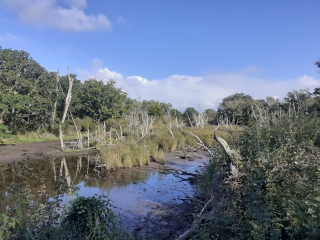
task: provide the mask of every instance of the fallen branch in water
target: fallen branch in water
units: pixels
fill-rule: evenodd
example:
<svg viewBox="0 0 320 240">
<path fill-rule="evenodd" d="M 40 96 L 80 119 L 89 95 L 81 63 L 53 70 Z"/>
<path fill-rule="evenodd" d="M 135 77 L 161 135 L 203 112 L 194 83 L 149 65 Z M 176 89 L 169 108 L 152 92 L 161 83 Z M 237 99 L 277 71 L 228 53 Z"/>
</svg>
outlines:
<svg viewBox="0 0 320 240">
<path fill-rule="evenodd" d="M 167 165 L 164 167 L 168 170 L 179 171 L 186 175 L 191 175 L 189 176 L 197 177 L 197 174 L 192 173 L 181 170 L 177 168 L 175 168 Z"/>
</svg>

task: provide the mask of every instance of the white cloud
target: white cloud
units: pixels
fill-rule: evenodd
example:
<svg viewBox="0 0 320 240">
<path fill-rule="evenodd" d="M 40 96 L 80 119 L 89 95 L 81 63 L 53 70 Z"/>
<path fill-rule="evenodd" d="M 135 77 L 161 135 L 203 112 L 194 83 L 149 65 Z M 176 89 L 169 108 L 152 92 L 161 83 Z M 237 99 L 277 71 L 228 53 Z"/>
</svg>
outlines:
<svg viewBox="0 0 320 240">
<path fill-rule="evenodd" d="M 86 80 L 89 79 L 94 78 L 98 80 L 102 80 L 105 82 L 109 81 L 111 79 L 116 80 L 123 79 L 123 76 L 120 74 L 114 71 L 112 71 L 105 67 L 106 68 L 102 68 L 102 61 L 96 58 L 95 57 L 92 61 L 92 72 L 90 72 L 87 70 L 78 69 L 79 76 Z"/>
<path fill-rule="evenodd" d="M 310 88 L 310 90 L 320 85 L 320 80 L 308 76 L 304 76 L 293 79 L 265 79 L 252 76 L 255 72 L 241 70 L 237 72 L 213 74 L 209 74 L 202 76 L 190 76 L 175 74 L 163 79 L 149 80 L 140 76 L 135 76 L 123 77 L 122 74 L 112 71 L 107 68 L 102 68 L 102 62 L 96 58 L 93 62 L 93 67 L 91 73 L 87 70 L 81 70 L 79 75 L 82 79 L 95 78 L 106 82 L 110 79 L 114 79 L 117 83 L 117 87 L 122 88 L 132 98 L 136 98 L 140 95 L 141 99 L 152 100 L 157 100 L 172 103 L 173 107 L 183 111 L 188 107 L 193 107 L 198 109 L 200 104 L 203 109 L 212 108 L 216 109 L 223 98 L 238 92 L 243 92 L 250 95 L 256 99 L 264 99 L 268 96 L 277 96 L 281 100 L 289 91 Z"/>
<path fill-rule="evenodd" d="M 303 76 L 298 78 L 298 80 L 299 84 L 307 87 L 313 89 L 311 88 L 320 87 L 320 81 L 311 77 L 304 75 Z"/>
<path fill-rule="evenodd" d="M 82 9 L 87 6 L 87 0 L 65 0 L 70 6 L 70 8 L 63 8 L 57 5 L 56 0 L 2 0 L 6 5 L 15 12 L 16 12 L 22 21 L 32 25 L 43 27 L 53 27 L 58 28 L 65 31 L 83 31 L 100 30 L 98 29 L 107 30 L 111 30 L 111 23 L 106 16 L 101 14 L 95 15 L 87 15 Z"/>
<path fill-rule="evenodd" d="M 16 36 L 10 33 L 5 34 L 7 35 L 0 35 L 0 41 L 4 42 L 4 41 L 8 42 L 6 41 L 11 41 L 24 42 L 24 40 L 23 39 Z"/>
</svg>

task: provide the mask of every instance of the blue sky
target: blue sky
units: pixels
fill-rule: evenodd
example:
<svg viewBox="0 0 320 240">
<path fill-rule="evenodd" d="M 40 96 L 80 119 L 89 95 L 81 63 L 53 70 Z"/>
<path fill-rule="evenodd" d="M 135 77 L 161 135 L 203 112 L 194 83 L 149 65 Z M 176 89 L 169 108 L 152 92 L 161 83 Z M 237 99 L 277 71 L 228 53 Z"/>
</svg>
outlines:
<svg viewBox="0 0 320 240">
<path fill-rule="evenodd" d="M 263 0 L 259 1 L 247 0 L 239 1 L 223 0 L 134 0 L 0 0 L 0 47 L 28 51 L 33 58 L 48 70 L 60 70 L 62 74 L 66 74 L 68 63 L 72 72 L 77 74 L 78 78 L 84 80 L 91 78 L 101 79 L 106 82 L 111 78 L 133 98 L 139 96 L 143 99 L 164 101 L 172 103 L 174 107 L 183 110 L 187 107 L 216 108 L 223 98 L 237 92 L 244 92 L 256 98 L 264 98 L 268 96 L 283 98 L 288 91 L 306 88 L 312 90 L 320 85 L 320 76 L 314 64 L 320 57 L 320 0 Z"/>
</svg>

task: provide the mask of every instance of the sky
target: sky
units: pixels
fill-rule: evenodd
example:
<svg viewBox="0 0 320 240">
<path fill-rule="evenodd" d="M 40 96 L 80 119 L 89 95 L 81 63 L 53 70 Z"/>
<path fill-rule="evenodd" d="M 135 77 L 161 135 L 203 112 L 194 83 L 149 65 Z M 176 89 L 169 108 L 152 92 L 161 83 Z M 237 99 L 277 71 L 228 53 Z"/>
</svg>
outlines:
<svg viewBox="0 0 320 240">
<path fill-rule="evenodd" d="M 268 96 L 277 97 L 281 100 L 289 91 L 309 88 L 311 92 L 316 87 L 320 87 L 320 71 L 314 64 L 320 57 L 320 0 L 241 0 L 114 0 L 0 0 L 0 47 L 26 51 L 39 63 L 49 71 L 56 71 L 60 68 L 60 74 L 66 74 L 68 66 L 83 81 L 93 78 L 106 82 L 110 79 L 116 80 L 116 86 L 123 89 L 131 97 L 165 102 L 182 111 L 188 107 L 193 107 L 198 110 L 210 108 L 217 109 L 222 99 L 233 94 L 242 92 L 250 95 L 256 99 L 264 99 Z"/>
</svg>

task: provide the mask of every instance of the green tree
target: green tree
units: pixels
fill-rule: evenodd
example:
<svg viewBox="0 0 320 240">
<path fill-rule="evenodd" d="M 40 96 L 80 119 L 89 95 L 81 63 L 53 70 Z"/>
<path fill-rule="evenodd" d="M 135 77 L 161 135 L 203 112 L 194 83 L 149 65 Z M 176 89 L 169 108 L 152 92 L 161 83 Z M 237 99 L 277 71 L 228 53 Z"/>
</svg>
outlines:
<svg viewBox="0 0 320 240">
<path fill-rule="evenodd" d="M 170 109 L 170 113 L 171 117 L 175 119 L 177 117 L 178 120 L 182 120 L 183 119 L 183 115 L 179 110 L 175 109 Z"/>
<path fill-rule="evenodd" d="M 54 97 L 53 87 L 55 81 L 53 77 L 54 73 L 49 73 L 39 64 L 31 58 L 28 52 L 8 49 L 3 49 L 0 47 L 0 102 L 0 121 L 11 128 L 9 129 L 14 132 L 23 131 L 29 131 L 46 127 L 50 124 L 51 114 L 53 104 L 52 100 Z"/>
<path fill-rule="evenodd" d="M 207 123 L 211 125 L 217 124 L 217 111 L 216 111 L 212 109 L 206 109 L 204 112 L 207 119 Z"/>
<path fill-rule="evenodd" d="M 188 107 L 183 113 L 183 120 L 186 125 L 190 127 L 196 126 L 195 125 L 195 120 L 194 115 L 196 115 L 199 113 L 192 107 Z"/>
<path fill-rule="evenodd" d="M 299 91 L 295 90 L 291 92 L 288 92 L 285 98 L 284 97 L 285 106 L 286 110 L 289 110 L 289 108 L 296 112 L 300 111 L 301 110 L 306 110 L 309 108 L 307 107 L 313 104 L 308 101 L 311 97 L 311 94 L 309 90 L 310 89 L 300 89 Z"/>
<path fill-rule="evenodd" d="M 79 112 L 79 116 L 83 118 L 87 116 L 92 118 L 96 120 L 104 121 L 112 118 L 116 119 L 121 117 L 123 113 L 127 108 L 125 103 L 127 99 L 127 94 L 120 89 L 115 87 L 116 81 L 110 80 L 106 85 L 102 81 L 98 81 L 95 79 L 89 79 L 91 80 L 85 81 L 80 92 L 79 97 L 81 104 L 81 109 Z"/>
<path fill-rule="evenodd" d="M 142 103 L 142 107 L 147 109 L 148 110 L 148 114 L 151 116 L 159 117 L 160 118 L 164 117 L 164 115 L 168 113 L 172 107 L 173 106 L 169 103 L 166 103 L 158 101 L 151 100 L 151 101 L 144 100 Z"/>
<path fill-rule="evenodd" d="M 34 90 L 41 77 L 46 73 L 46 70 L 30 57 L 29 53 L 24 51 L 20 51 L 8 49 L 2 49 L 0 46 L 0 86 L 2 90 L 6 92 L 11 91 L 15 93 L 24 94 L 24 95 L 29 94 Z"/>
<path fill-rule="evenodd" d="M 251 110 L 251 105 L 254 101 L 252 97 L 249 95 L 242 93 L 237 93 L 223 99 L 218 108 L 218 117 L 223 117 L 227 116 L 229 120 L 229 121 L 244 125 L 248 124 L 250 118 Z"/>
<path fill-rule="evenodd" d="M 320 60 L 319 60 L 315 62 L 315 64 L 319 69 L 320 67 Z"/>
</svg>

